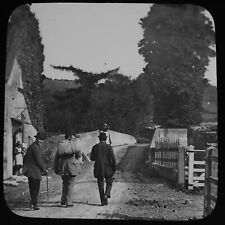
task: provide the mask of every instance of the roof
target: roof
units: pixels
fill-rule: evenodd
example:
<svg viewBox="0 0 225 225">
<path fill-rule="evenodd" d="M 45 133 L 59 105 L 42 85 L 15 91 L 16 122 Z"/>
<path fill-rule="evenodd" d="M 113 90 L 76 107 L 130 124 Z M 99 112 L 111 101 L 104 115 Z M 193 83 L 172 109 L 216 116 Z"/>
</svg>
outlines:
<svg viewBox="0 0 225 225">
<path fill-rule="evenodd" d="M 33 125 L 31 123 L 20 119 L 14 118 L 11 117 L 11 119 L 18 123 L 25 124 Z"/>
</svg>

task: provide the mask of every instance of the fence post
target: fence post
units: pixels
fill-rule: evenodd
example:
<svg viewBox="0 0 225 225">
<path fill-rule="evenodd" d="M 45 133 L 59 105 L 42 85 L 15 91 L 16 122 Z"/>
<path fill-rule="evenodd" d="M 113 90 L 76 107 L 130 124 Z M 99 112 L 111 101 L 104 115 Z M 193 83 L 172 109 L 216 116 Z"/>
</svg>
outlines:
<svg viewBox="0 0 225 225">
<path fill-rule="evenodd" d="M 152 166 L 152 165 L 155 160 L 155 148 L 150 148 L 149 157 L 149 164 L 151 168 Z"/>
<path fill-rule="evenodd" d="M 179 149 L 178 147 L 178 185 L 179 185 L 183 188 L 184 188 L 185 180 L 185 159 L 184 161 L 185 157 L 185 149 L 184 147 L 180 147 Z"/>
<path fill-rule="evenodd" d="M 211 175 L 211 163 L 210 156 L 212 151 L 211 148 L 207 148 L 206 151 L 205 169 L 205 182 L 204 199 L 204 216 L 207 216 L 209 213 L 210 199 L 211 187 L 211 183 L 209 179 L 209 178 Z"/>
<path fill-rule="evenodd" d="M 189 147 L 188 167 L 188 190 L 193 190 L 193 183 L 194 167 L 194 147 L 195 146 L 191 145 Z"/>
<path fill-rule="evenodd" d="M 155 148 L 151 148 L 150 155 L 151 159 L 151 163 L 153 163 L 155 160 Z"/>
</svg>

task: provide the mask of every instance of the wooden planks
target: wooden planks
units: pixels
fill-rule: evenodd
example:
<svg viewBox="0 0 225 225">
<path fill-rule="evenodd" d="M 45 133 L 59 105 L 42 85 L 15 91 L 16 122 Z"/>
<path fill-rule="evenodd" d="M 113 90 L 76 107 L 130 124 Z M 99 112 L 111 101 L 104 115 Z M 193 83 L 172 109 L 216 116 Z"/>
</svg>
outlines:
<svg viewBox="0 0 225 225">
<path fill-rule="evenodd" d="M 217 200 L 218 179 L 218 148 L 214 147 L 210 147 L 206 149 L 206 167 L 205 181 L 204 200 L 204 216 L 206 216 L 210 214 L 214 208 Z"/>
</svg>

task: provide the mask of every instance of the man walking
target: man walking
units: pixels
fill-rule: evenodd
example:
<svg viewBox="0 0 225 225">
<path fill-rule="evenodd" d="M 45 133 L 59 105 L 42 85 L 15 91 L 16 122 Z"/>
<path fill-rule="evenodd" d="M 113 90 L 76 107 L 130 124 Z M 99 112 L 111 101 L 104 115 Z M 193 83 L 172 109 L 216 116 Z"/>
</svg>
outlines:
<svg viewBox="0 0 225 225">
<path fill-rule="evenodd" d="M 46 175 L 48 171 L 47 171 L 46 167 L 41 158 L 41 145 L 46 137 L 46 135 L 42 133 L 38 132 L 36 136 L 33 136 L 37 139 L 34 143 L 29 146 L 24 157 L 23 162 L 23 174 L 28 177 L 29 188 L 31 200 L 30 203 L 30 208 L 34 210 L 39 210 L 38 206 L 37 205 L 37 200 L 40 188 L 40 184 L 41 178 L 42 175 Z"/>
<path fill-rule="evenodd" d="M 60 175 L 62 178 L 62 191 L 61 202 L 61 206 L 70 207 L 74 206 L 73 205 L 72 203 L 74 190 L 74 183 L 76 175 L 80 172 L 81 168 L 80 162 L 79 159 L 81 156 L 81 151 L 79 145 L 79 143 L 75 141 L 77 140 L 72 140 L 73 134 L 70 132 L 66 131 L 65 134 L 65 140 L 61 141 L 58 145 L 57 150 L 55 157 L 54 169 L 56 174 Z"/>
<path fill-rule="evenodd" d="M 100 142 L 92 147 L 91 156 L 91 161 L 95 161 L 94 168 L 94 177 L 97 178 L 98 187 L 100 196 L 101 204 L 103 206 L 108 204 L 108 198 L 110 198 L 110 194 L 112 186 L 113 180 L 113 176 L 116 170 L 116 162 L 114 153 L 112 147 L 108 144 L 106 142 L 107 137 L 106 133 L 102 132 L 103 133 L 100 133 L 98 137 Z M 104 190 L 104 178 L 106 182 L 106 189 L 104 193 Z"/>
<path fill-rule="evenodd" d="M 112 143 L 111 138 L 109 132 L 109 125 L 107 123 L 103 123 L 102 127 L 99 129 L 99 135 L 101 133 L 105 133 L 107 137 L 106 142 L 106 143 L 111 145 Z"/>
</svg>

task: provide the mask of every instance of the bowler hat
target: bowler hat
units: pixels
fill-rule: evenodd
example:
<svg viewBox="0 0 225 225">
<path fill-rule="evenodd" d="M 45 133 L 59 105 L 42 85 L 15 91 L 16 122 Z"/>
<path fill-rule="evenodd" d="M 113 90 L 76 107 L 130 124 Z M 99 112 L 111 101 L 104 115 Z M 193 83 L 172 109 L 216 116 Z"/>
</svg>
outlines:
<svg viewBox="0 0 225 225">
<path fill-rule="evenodd" d="M 34 137 L 41 140 L 45 140 L 47 138 L 45 133 L 39 132 L 37 132 L 37 133 Z"/>
<path fill-rule="evenodd" d="M 100 132 L 99 136 L 97 136 L 101 139 L 106 139 L 107 137 L 106 133 L 104 132 Z"/>
</svg>

